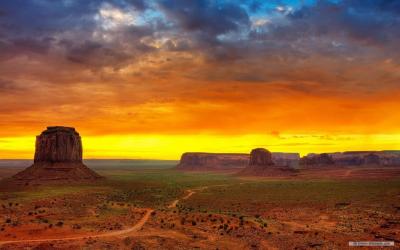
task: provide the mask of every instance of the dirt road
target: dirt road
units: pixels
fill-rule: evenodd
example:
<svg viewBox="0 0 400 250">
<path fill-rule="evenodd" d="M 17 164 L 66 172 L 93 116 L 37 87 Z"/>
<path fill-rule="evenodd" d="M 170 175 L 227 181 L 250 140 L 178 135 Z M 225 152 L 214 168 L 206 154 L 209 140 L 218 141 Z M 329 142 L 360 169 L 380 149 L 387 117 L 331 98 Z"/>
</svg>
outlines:
<svg viewBox="0 0 400 250">
<path fill-rule="evenodd" d="M 102 238 L 119 236 L 130 235 L 134 233 L 139 231 L 149 219 L 151 214 L 154 210 L 152 209 L 146 209 L 145 215 L 134 225 L 133 226 L 126 229 L 121 230 L 112 232 L 103 233 L 87 235 L 83 235 L 67 237 L 48 238 L 40 239 L 28 239 L 18 240 L 4 241 L 0 241 L 0 246 L 8 244 L 25 243 L 45 242 L 58 241 L 62 241 L 79 240 L 91 238 Z"/>
<path fill-rule="evenodd" d="M 188 194 L 187 194 L 183 197 L 181 199 L 177 199 L 172 202 L 168 207 L 169 208 L 175 208 L 180 200 L 185 200 L 189 198 L 194 194 L 197 192 L 194 191 L 189 189 L 188 191 L 187 189 Z"/>
<path fill-rule="evenodd" d="M 15 244 L 28 243 L 43 242 L 62 241 L 79 240 L 93 238 L 101 238 L 123 236 L 134 235 L 143 227 L 150 217 L 151 213 L 155 210 L 151 208 L 147 208 L 144 216 L 133 226 L 126 229 L 110 232 L 94 234 L 89 234 L 74 236 L 59 237 L 55 238 L 31 239 L 27 239 L 4 241 L 0 241 L 0 246 L 8 244 Z M 209 186 L 205 186 L 199 188 L 186 190 L 187 194 L 181 198 L 173 201 L 167 208 L 175 208 L 179 202 L 179 201 L 188 199 L 194 194 L 199 191 L 209 188 Z M 226 186 L 224 185 L 214 185 L 217 186 Z"/>
<path fill-rule="evenodd" d="M 51 238 L 35 239 L 26 239 L 16 240 L 4 241 L 0 241 L 0 247 L 7 244 L 28 243 L 43 242 L 62 241 L 79 240 L 93 238 L 98 238 L 115 237 L 120 236 L 131 235 L 139 231 L 149 219 L 151 214 L 155 210 L 148 207 L 144 216 L 133 226 L 126 229 L 111 232 L 94 234 L 80 235 L 76 236 Z M 181 198 L 173 201 L 168 207 L 173 209 L 177 205 L 180 200 L 185 200 L 189 198 L 199 190 L 203 190 L 209 187 L 202 187 L 195 190 L 186 190 L 187 194 Z"/>
</svg>

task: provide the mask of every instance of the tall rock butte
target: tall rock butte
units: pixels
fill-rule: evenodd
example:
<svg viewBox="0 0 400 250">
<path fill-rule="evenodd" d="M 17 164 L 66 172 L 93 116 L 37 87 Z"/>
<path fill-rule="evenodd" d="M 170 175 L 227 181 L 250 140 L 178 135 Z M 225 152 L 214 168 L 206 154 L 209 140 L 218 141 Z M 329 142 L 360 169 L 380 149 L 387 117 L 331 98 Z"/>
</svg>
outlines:
<svg viewBox="0 0 400 250">
<path fill-rule="evenodd" d="M 238 173 L 242 175 L 257 176 L 282 176 L 293 175 L 294 172 L 296 172 L 294 168 L 290 167 L 287 165 L 283 165 L 275 164 L 272 158 L 272 153 L 266 149 L 262 148 L 256 148 L 251 151 L 250 156 L 249 164 L 243 170 Z"/>
<path fill-rule="evenodd" d="M 257 149 L 253 149 L 250 154 L 250 159 L 249 166 L 269 166 L 274 165 L 274 164 L 272 160 L 272 156 L 271 152 L 266 149 L 262 148 L 255 148 Z"/>
<path fill-rule="evenodd" d="M 53 126 L 54 127 L 49 127 L 39 135 L 36 138 L 34 161 L 33 165 L 13 176 L 13 179 L 28 182 L 57 181 L 80 181 L 101 179 L 102 177 L 83 164 L 82 159 L 82 144 L 80 135 L 73 127 Z"/>
</svg>

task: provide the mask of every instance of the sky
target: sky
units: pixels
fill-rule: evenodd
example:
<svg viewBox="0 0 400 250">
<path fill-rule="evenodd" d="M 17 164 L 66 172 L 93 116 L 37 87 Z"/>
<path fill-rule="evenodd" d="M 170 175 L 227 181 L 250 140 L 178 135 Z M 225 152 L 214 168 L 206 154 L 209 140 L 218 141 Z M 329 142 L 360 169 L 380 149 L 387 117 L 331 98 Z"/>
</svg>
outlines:
<svg viewBox="0 0 400 250">
<path fill-rule="evenodd" d="M 247 152 L 256 147 L 265 147 L 272 151 L 308 153 L 360 150 L 400 149 L 400 0 L 302 0 L 259 0 L 148 0 L 2 0 L 0 4 L 0 158 L 33 158 L 35 136 L 49 126 L 57 125 L 72 126 L 82 135 L 85 158 L 120 158 L 177 159 L 186 151 L 225 152 Z"/>
</svg>

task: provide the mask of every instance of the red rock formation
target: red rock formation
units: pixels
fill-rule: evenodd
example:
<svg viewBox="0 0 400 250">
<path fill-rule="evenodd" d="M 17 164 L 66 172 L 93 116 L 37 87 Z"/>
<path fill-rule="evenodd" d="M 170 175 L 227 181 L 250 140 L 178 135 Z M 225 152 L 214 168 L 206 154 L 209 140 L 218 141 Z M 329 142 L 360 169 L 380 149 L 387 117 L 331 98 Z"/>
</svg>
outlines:
<svg viewBox="0 0 400 250">
<path fill-rule="evenodd" d="M 347 151 L 345 152 L 328 153 L 316 154 L 310 154 L 305 156 L 301 159 L 300 164 L 304 167 L 309 167 L 322 166 L 326 167 L 333 166 L 331 167 L 340 166 L 365 166 L 369 165 L 386 166 L 400 166 L 400 151 Z"/>
<path fill-rule="evenodd" d="M 182 154 L 180 161 L 177 168 L 183 170 L 194 170 L 198 171 L 207 170 L 222 170 L 240 168 L 244 168 L 248 164 L 249 158 L 249 154 L 219 153 L 206 153 L 190 152 Z"/>
<path fill-rule="evenodd" d="M 241 175 L 254 176 L 263 176 L 278 177 L 282 177 L 294 175 L 296 171 L 294 168 L 287 166 L 280 166 L 274 164 L 273 159 L 271 152 L 266 149 L 262 148 L 256 148 L 251 151 L 249 165 L 238 173 Z"/>
<path fill-rule="evenodd" d="M 257 149 L 253 149 L 250 154 L 250 159 L 249 166 L 267 166 L 274 165 L 274 164 L 272 160 L 272 156 L 271 152 L 263 148 L 255 148 Z"/>
<path fill-rule="evenodd" d="M 71 181 L 94 180 L 101 178 L 103 178 L 82 163 L 82 147 L 81 138 L 74 128 L 57 126 L 55 127 L 49 127 L 38 136 L 36 138 L 36 144 L 34 160 L 34 164 L 21 172 L 13 176 L 13 179 L 26 182 L 59 181 Z"/>
<path fill-rule="evenodd" d="M 177 165 L 177 169 L 182 170 L 209 171 L 215 170 L 238 169 L 242 169 L 249 165 L 250 158 L 250 154 L 236 153 L 214 153 L 192 152 L 187 152 L 182 155 L 179 164 Z M 298 153 L 284 153 L 280 152 L 278 153 L 272 153 L 272 161 L 274 165 L 279 166 L 286 166 L 294 168 L 298 168 L 300 157 Z"/>
<path fill-rule="evenodd" d="M 319 165 L 317 166 L 324 165 L 332 165 L 335 163 L 331 155 L 326 153 L 321 153 L 323 154 L 314 154 L 306 156 L 301 159 L 301 164 L 304 165 Z"/>
<path fill-rule="evenodd" d="M 80 135 L 76 132 L 74 128 L 66 127 L 48 127 L 47 130 L 43 131 L 40 135 L 36 137 L 36 144 L 34 160 L 35 163 L 40 162 L 82 162 L 82 146 L 81 139 Z"/>
</svg>

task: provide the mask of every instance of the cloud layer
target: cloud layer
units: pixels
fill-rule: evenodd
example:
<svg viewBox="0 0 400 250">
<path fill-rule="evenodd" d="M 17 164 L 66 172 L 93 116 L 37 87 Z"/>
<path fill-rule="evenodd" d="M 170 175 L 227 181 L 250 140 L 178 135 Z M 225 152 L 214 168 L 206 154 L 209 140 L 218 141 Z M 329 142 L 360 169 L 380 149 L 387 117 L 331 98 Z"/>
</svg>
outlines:
<svg viewBox="0 0 400 250">
<path fill-rule="evenodd" d="M 67 124 L 79 127 L 88 134 L 224 134 L 270 133 L 274 131 L 293 133 L 399 133 L 400 115 L 395 110 L 399 109 L 400 51 L 400 2 L 395 0 L 279 1 L 234 0 L 204 1 L 169 0 L 155 1 L 131 0 L 64 0 L 60 1 L 42 0 L 0 1 L 0 136 L 28 135 L 40 131 L 44 126 L 52 124 Z"/>
</svg>

